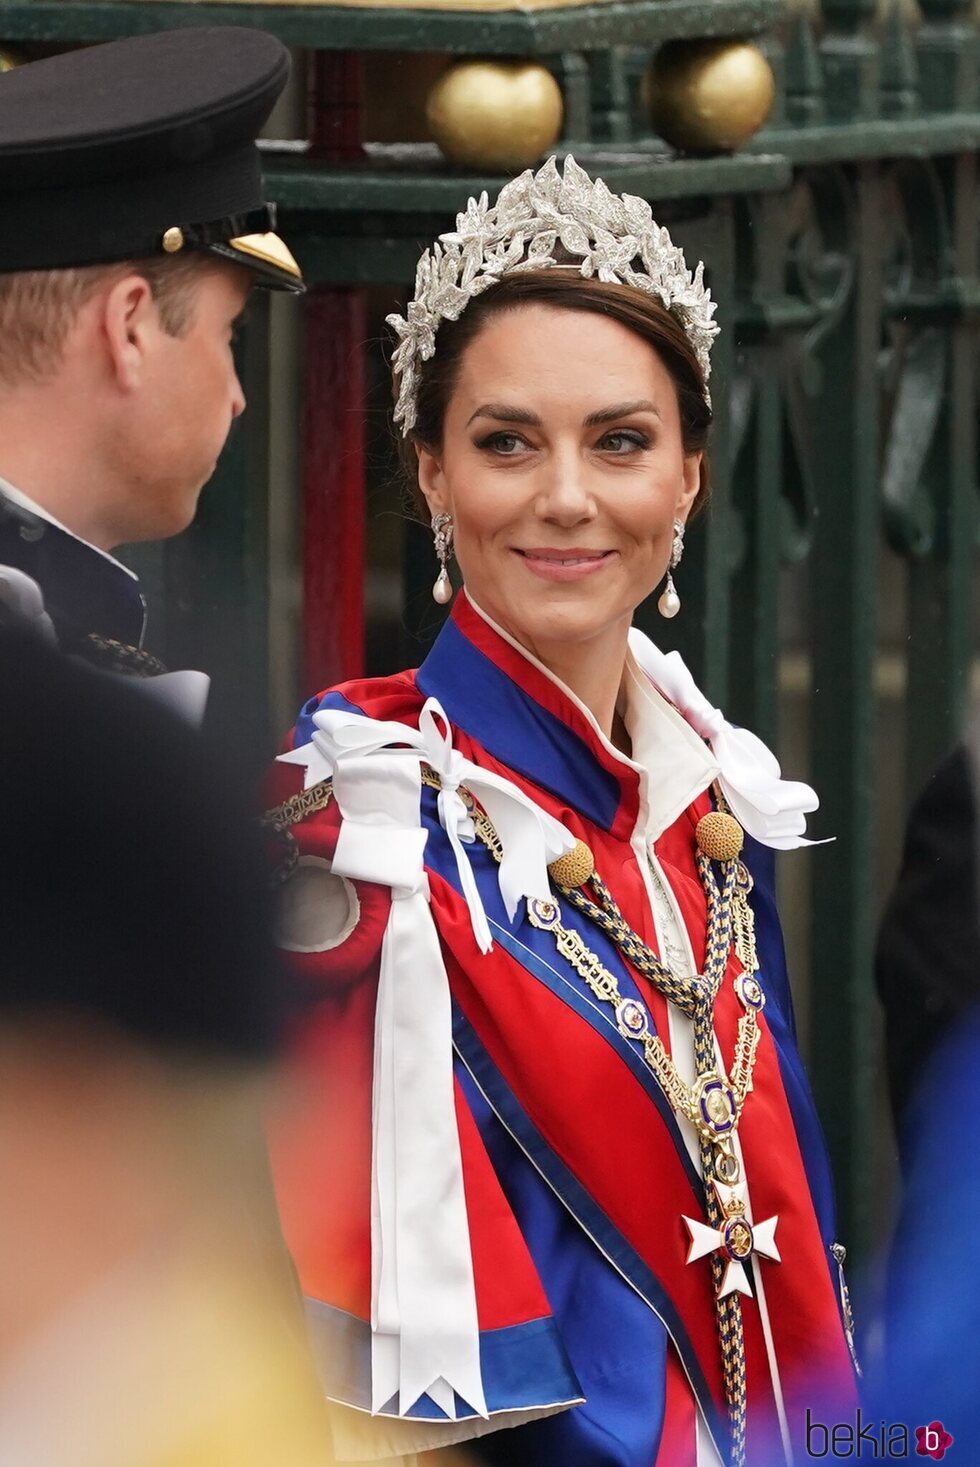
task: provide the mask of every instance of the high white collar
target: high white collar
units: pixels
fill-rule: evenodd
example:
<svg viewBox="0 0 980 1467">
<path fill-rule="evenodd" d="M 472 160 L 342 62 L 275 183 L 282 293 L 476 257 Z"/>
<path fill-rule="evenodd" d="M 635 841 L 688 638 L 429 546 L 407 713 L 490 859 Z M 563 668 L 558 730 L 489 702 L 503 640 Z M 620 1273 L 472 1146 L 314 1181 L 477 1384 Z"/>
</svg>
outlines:
<svg viewBox="0 0 980 1467">
<path fill-rule="evenodd" d="M 646 836 L 654 840 L 717 778 L 732 812 L 752 837 L 777 850 L 813 844 L 805 837 L 806 814 L 819 808 L 818 796 L 807 784 L 783 779 L 778 761 L 766 745 L 751 732 L 732 725 L 702 693 L 678 652 L 663 653 L 642 631 L 630 629 L 618 703 L 632 741 L 632 759 L 616 749 L 582 701 L 538 659 L 488 616 L 467 592 L 468 602 L 477 615 L 544 677 L 551 681 L 585 718 L 611 757 L 637 772 L 647 807 Z"/>
<path fill-rule="evenodd" d="M 632 651 L 627 650 L 617 707 L 631 740 L 632 757 L 628 762 L 640 770 L 642 802 L 646 810 L 644 836 L 655 841 L 718 777 L 720 768 L 709 746 L 644 673 Z"/>
</svg>

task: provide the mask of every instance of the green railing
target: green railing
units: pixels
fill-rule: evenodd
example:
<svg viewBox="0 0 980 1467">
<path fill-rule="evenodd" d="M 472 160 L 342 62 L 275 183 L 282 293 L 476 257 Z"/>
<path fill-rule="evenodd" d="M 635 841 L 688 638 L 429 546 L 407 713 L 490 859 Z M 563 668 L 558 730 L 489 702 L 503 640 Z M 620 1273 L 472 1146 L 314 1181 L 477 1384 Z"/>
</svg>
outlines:
<svg viewBox="0 0 980 1467">
<path fill-rule="evenodd" d="M 359 59 L 372 52 L 402 55 L 407 93 L 422 53 L 540 58 L 559 80 L 565 99 L 565 147 L 612 185 L 646 195 L 689 253 L 706 260 L 724 331 L 716 350 L 715 502 L 683 565 L 684 614 L 669 629 L 716 701 L 786 752 L 785 763 L 817 784 L 824 802 L 814 828 L 837 845 L 787 861 L 784 907 L 818 1098 L 836 1165 L 845 1237 L 866 1249 L 884 1168 L 876 1151 L 875 1021 L 870 964 L 877 903 L 894 867 L 903 813 L 913 791 L 961 727 L 974 643 L 970 595 L 976 543 L 976 331 L 978 284 L 977 39 L 967 0 L 924 0 L 916 24 L 897 8 L 878 14 L 871 0 L 825 0 L 819 19 L 787 14 L 771 0 L 643 0 L 521 13 L 137 0 L 0 0 L 0 46 L 73 43 L 179 24 L 240 23 L 264 26 L 312 57 L 311 153 L 269 152 L 270 191 L 283 205 L 283 226 L 316 289 L 304 304 L 306 413 L 296 450 L 282 381 L 300 352 L 288 306 L 258 307 L 243 363 L 252 406 L 191 533 L 141 557 L 160 616 L 154 643 L 170 660 L 208 666 L 217 674 L 220 710 L 259 742 L 286 719 L 290 699 L 363 661 L 375 672 L 415 658 L 435 626 L 427 591 L 433 572 L 427 537 L 400 514 L 387 416 L 380 319 L 406 291 L 420 245 L 446 224 L 468 194 L 501 182 L 451 169 L 427 143 L 363 149 Z M 652 54 L 670 39 L 756 36 L 776 74 L 777 98 L 768 126 L 735 156 L 678 157 L 649 129 L 641 82 Z M 308 670 L 291 666 L 301 614 L 289 597 L 305 564 Z M 269 514 L 269 439 L 276 450 Z M 303 473 L 281 468 L 295 449 Z"/>
</svg>

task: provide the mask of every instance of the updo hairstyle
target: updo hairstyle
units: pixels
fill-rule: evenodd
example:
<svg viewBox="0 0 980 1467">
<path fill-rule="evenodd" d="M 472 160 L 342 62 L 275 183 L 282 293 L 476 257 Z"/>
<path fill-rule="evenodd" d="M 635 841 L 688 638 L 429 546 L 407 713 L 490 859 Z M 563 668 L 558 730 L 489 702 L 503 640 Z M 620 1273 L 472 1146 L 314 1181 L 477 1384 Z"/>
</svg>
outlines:
<svg viewBox="0 0 980 1467">
<path fill-rule="evenodd" d="M 442 443 L 445 416 L 466 349 L 486 323 L 511 309 L 535 303 L 603 315 L 620 323 L 650 345 L 669 372 L 677 392 L 683 450 L 686 455 L 701 452 L 700 486 L 691 511 L 692 516 L 704 507 L 710 495 L 710 468 L 706 452 L 712 418 L 701 368 L 682 325 L 655 297 L 632 286 L 606 282 L 553 268 L 510 274 L 472 301 L 456 321 L 442 320 L 437 331 L 435 356 L 419 364 L 415 427 L 401 442 L 402 460 L 414 507 L 425 525 L 430 522 L 429 510 L 418 484 L 416 445 L 438 452 Z"/>
</svg>

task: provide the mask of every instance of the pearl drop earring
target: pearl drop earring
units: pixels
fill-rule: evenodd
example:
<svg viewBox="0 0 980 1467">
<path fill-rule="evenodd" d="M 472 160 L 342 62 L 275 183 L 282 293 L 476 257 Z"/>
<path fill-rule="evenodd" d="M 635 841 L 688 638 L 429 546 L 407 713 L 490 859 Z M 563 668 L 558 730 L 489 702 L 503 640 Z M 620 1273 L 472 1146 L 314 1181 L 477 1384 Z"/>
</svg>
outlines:
<svg viewBox="0 0 980 1467">
<path fill-rule="evenodd" d="M 433 599 L 440 605 L 447 605 L 453 597 L 453 587 L 446 567 L 452 553 L 453 529 L 453 520 L 450 514 L 443 512 L 436 515 L 432 521 L 435 553 L 440 564 L 440 570 L 432 590 Z"/>
<path fill-rule="evenodd" d="M 673 524 L 674 533 L 665 588 L 658 601 L 658 610 L 665 619 L 671 619 L 677 615 L 681 606 L 681 601 L 675 586 L 672 572 L 679 564 L 683 556 L 685 524 L 676 518 Z"/>
</svg>

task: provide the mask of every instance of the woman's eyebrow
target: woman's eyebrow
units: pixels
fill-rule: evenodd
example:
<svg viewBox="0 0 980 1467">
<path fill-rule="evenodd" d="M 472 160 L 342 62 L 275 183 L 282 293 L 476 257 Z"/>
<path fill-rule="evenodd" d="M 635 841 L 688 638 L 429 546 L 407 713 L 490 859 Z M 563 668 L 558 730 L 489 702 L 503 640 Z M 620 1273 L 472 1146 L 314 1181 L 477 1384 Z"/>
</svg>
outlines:
<svg viewBox="0 0 980 1467">
<path fill-rule="evenodd" d="M 499 421 L 537 427 L 542 426 L 540 417 L 528 409 L 499 403 L 486 403 L 477 408 L 467 421 L 466 427 L 477 418 L 488 418 Z M 650 413 L 659 418 L 660 414 L 655 404 L 648 400 L 636 400 L 609 406 L 591 413 L 583 421 L 584 427 L 595 427 L 640 412 Z"/>
<path fill-rule="evenodd" d="M 481 417 L 490 418 L 495 420 L 520 424 L 537 427 L 541 426 L 541 419 L 530 410 L 498 403 L 489 403 L 480 406 L 473 412 L 467 422 L 466 427 L 477 418 Z"/>
<path fill-rule="evenodd" d="M 583 426 L 588 427 L 598 426 L 636 413 L 643 412 L 651 413 L 659 419 L 661 415 L 655 404 L 648 400 L 636 400 L 606 407 L 590 414 L 584 419 Z"/>
</svg>

